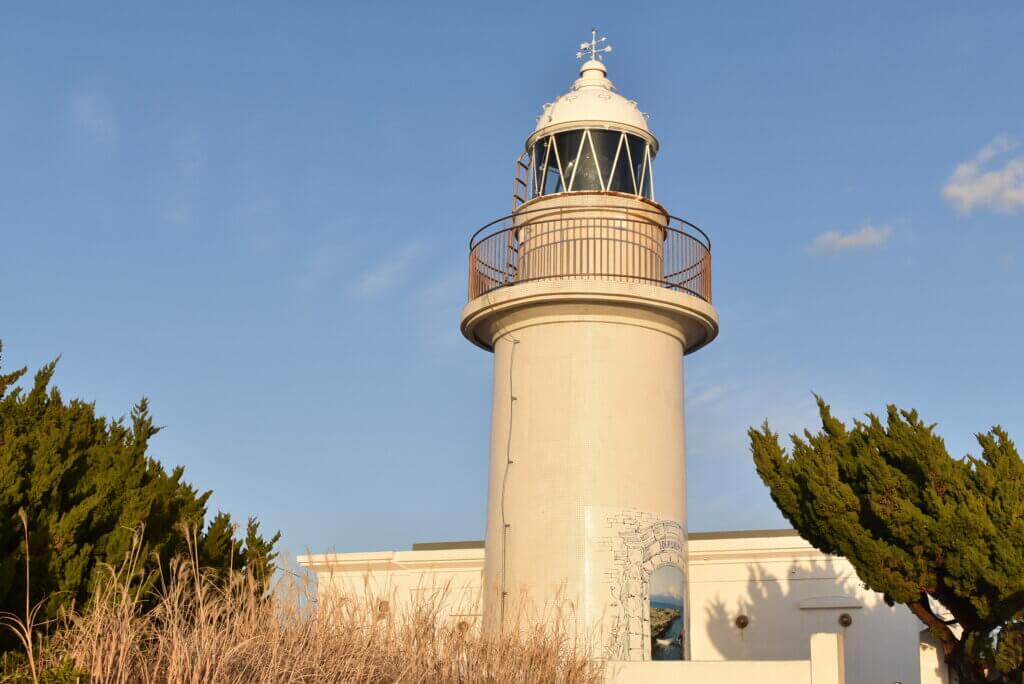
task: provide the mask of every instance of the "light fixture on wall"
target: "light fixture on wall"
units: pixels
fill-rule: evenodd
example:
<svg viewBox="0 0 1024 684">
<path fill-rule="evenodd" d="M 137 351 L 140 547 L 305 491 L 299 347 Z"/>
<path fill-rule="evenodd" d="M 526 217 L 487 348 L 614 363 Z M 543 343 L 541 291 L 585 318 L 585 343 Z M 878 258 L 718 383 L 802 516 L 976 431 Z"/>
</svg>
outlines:
<svg viewBox="0 0 1024 684">
<path fill-rule="evenodd" d="M 838 620 L 839 625 L 846 628 L 852 625 L 853 619 L 849 613 L 843 613 L 839 615 Z"/>
<path fill-rule="evenodd" d="M 749 626 L 750 622 L 750 618 L 745 614 L 740 613 L 734 620 L 734 624 L 740 631 L 740 640 L 743 641 L 745 633 L 745 628 Z"/>
</svg>

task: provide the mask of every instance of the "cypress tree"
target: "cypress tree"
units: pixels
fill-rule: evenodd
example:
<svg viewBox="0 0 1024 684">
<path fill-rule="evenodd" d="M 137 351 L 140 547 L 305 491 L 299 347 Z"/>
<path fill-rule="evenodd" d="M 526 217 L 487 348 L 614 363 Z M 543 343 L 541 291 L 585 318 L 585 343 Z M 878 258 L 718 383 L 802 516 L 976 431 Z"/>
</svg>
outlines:
<svg viewBox="0 0 1024 684">
<path fill-rule="evenodd" d="M 95 405 L 76 398 L 67 402 L 51 383 L 57 364 L 56 360 L 40 369 L 27 391 L 18 385 L 27 368 L 0 375 L 0 611 L 24 614 L 25 545 L 18 510 L 24 510 L 28 519 L 31 587 L 30 603 L 46 600 L 39 617 L 54 619 L 62 606 L 85 606 L 102 575 L 102 564 L 119 567 L 137 544 L 139 580 L 154 582 L 159 570 L 166 575 L 172 557 L 188 552 L 187 528 L 196 530 L 199 562 L 215 570 L 252 570 L 265 580 L 274 572 L 274 546 L 280 535 L 261 537 L 256 519 L 249 519 L 244 538 L 235 538 L 235 527 L 228 514 L 219 513 L 206 525 L 206 507 L 211 491 L 199 492 L 184 480 L 182 467 L 168 472 L 149 452 L 149 441 L 161 429 L 154 425 L 146 398 L 138 401 L 128 420 L 96 416 Z M 14 646 L 8 633 L 0 636 L 0 652 Z"/>
<path fill-rule="evenodd" d="M 888 406 L 884 420 L 870 413 L 849 428 L 833 416 L 829 406 L 818 396 L 821 431 L 791 436 L 792 448 L 788 453 L 767 424 L 749 431 L 754 464 L 780 510 L 798 532 L 821 551 L 846 557 L 867 587 L 882 594 L 889 604 L 904 603 L 942 643 L 947 664 L 963 684 L 990 681 L 1019 682 L 1024 674 L 1024 463 L 1006 432 L 998 426 L 977 436 L 981 455 L 952 458 L 933 425 L 925 424 L 915 412 Z"/>
</svg>

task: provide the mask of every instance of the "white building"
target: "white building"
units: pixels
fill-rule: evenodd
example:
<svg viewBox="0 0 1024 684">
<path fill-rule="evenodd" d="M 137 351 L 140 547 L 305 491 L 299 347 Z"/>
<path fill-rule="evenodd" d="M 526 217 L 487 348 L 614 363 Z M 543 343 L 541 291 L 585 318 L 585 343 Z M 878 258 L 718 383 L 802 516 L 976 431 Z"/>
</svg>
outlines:
<svg viewBox="0 0 1024 684">
<path fill-rule="evenodd" d="M 729 669 L 715 670 L 724 682 L 745 681 L 752 671 L 760 684 L 797 682 L 809 670 L 811 634 L 821 633 L 843 634 L 846 684 L 946 683 L 940 653 L 922 624 L 903 606 L 888 607 L 878 594 L 864 589 L 847 560 L 822 554 L 790 530 L 770 530 L 689 534 L 690 658 L 695 662 L 678 664 L 690 667 L 700 662 L 729 663 Z M 402 599 L 446 587 L 452 619 L 479 620 L 485 549 L 482 542 L 419 543 L 410 551 L 302 555 L 298 562 L 316 573 L 320 592 L 340 591 L 361 592 L 368 581 L 372 591 Z M 686 679 L 695 672 L 685 669 Z"/>
<path fill-rule="evenodd" d="M 720 327 L 711 292 L 711 240 L 699 227 L 671 215 L 655 198 L 654 162 L 660 147 L 637 104 L 616 92 L 599 57 L 607 49 L 594 33 L 579 55 L 587 58 L 570 90 L 544 107 L 517 163 L 512 214 L 486 225 L 472 237 L 469 258 L 469 300 L 462 313 L 461 331 L 469 341 L 495 355 L 485 544 L 427 545 L 411 551 L 300 557 L 300 562 L 318 573 L 320 591 L 361 586 L 367 576 L 382 591 L 408 597 L 447 584 L 451 614 L 506 628 L 514 611 L 541 622 L 552 602 L 571 603 L 576 630 L 595 634 L 603 658 L 622 665 L 626 679 L 675 678 L 676 666 L 689 666 L 689 678 L 726 680 L 750 677 L 771 681 L 839 681 L 843 674 L 828 659 L 845 661 L 847 682 L 867 684 L 922 681 L 921 658 L 934 658 L 934 649 L 921 646 L 921 624 L 904 608 L 890 608 L 861 587 L 847 561 L 824 556 L 787 531 L 687 535 L 683 358 L 715 340 Z M 657 664 L 650 660 L 729 661 L 733 669 L 695 672 L 691 663 Z M 842 633 L 844 640 L 811 634 Z"/>
</svg>

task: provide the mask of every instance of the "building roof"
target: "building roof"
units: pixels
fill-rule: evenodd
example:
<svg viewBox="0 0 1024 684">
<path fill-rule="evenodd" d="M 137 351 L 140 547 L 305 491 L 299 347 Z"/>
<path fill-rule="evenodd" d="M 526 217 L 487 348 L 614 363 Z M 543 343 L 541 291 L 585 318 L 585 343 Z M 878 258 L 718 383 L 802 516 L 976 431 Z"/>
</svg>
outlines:
<svg viewBox="0 0 1024 684">
<path fill-rule="evenodd" d="M 432 542 L 414 543 L 412 547 L 412 551 L 445 550 L 484 548 L 484 540 L 469 540 L 467 541 L 450 541 Z"/>
<path fill-rule="evenodd" d="M 756 530 L 722 531 L 694 532 L 687 534 L 688 538 L 693 540 L 735 539 L 748 538 L 766 538 L 800 536 L 794 529 L 762 529 Z M 484 548 L 484 540 L 466 540 L 462 541 L 449 541 L 414 543 L 412 547 L 412 551 L 430 551 Z"/>
</svg>

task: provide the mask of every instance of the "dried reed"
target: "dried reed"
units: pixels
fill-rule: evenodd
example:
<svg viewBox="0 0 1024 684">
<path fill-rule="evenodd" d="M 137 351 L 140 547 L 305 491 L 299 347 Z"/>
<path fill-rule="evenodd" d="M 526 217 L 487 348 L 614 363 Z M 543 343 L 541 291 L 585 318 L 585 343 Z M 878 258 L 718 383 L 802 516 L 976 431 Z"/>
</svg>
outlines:
<svg viewBox="0 0 1024 684">
<path fill-rule="evenodd" d="M 444 587 L 392 610 L 392 598 L 376 596 L 367 589 L 363 595 L 317 595 L 308 580 L 284 572 L 269 592 L 245 572 L 218 577 L 186 559 L 175 563 L 172 571 L 151 594 L 142 595 L 131 571 L 137 560 L 132 557 L 121 570 L 113 569 L 86 611 L 67 615 L 37 651 L 33 665 L 41 670 L 67 668 L 69 662 L 93 684 L 191 684 L 365 682 L 547 683 L 588 684 L 604 681 L 604 665 L 579 644 L 566 627 L 534 625 L 499 634 L 448 616 L 449 595 Z"/>
</svg>

